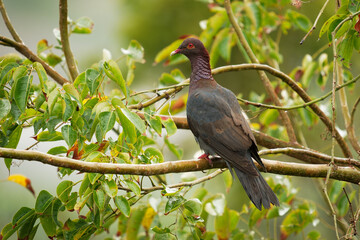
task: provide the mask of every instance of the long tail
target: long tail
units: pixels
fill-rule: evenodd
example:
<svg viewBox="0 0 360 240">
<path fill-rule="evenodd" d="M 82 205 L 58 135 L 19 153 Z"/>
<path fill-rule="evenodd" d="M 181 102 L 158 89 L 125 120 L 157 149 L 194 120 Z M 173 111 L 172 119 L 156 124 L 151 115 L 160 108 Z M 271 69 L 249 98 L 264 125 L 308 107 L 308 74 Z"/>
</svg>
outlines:
<svg viewBox="0 0 360 240">
<path fill-rule="evenodd" d="M 279 201 L 277 197 L 265 180 L 260 173 L 260 171 L 258 176 L 255 176 L 244 173 L 239 170 L 235 168 L 234 169 L 242 185 L 248 196 L 255 206 L 260 210 L 262 209 L 262 204 L 266 209 L 270 208 L 270 203 L 271 203 L 276 206 L 279 206 Z"/>
</svg>

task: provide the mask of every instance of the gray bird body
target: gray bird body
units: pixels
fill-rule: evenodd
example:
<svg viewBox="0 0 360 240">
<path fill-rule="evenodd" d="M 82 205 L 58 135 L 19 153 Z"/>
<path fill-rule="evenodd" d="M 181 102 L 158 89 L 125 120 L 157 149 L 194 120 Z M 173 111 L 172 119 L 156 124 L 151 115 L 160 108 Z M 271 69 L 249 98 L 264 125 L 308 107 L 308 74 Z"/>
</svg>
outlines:
<svg viewBox="0 0 360 240">
<path fill-rule="evenodd" d="M 249 125 L 243 115 L 239 104 L 234 93 L 216 83 L 211 74 L 211 70 L 209 64 L 209 57 L 205 48 L 199 40 L 191 38 L 185 40 L 174 53 L 182 53 L 190 59 L 192 68 L 192 73 L 190 79 L 189 93 L 186 110 L 188 123 L 190 128 L 201 148 L 208 155 L 217 155 L 223 158 L 227 164 L 231 172 L 232 167 L 243 186 L 247 194 L 256 207 L 261 210 L 262 206 L 269 209 L 271 204 L 279 205 L 278 199 L 259 172 L 252 159 L 254 159 L 265 169 L 260 157 L 259 157 L 255 139 Z"/>
</svg>

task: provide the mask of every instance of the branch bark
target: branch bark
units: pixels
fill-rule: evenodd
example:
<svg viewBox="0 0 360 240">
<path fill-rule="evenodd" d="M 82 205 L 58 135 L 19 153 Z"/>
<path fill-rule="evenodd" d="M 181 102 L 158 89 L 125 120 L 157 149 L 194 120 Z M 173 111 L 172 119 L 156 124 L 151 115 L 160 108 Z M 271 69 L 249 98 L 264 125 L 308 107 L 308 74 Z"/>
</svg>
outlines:
<svg viewBox="0 0 360 240">
<path fill-rule="evenodd" d="M 59 27 L 61 39 L 62 49 L 63 50 L 66 61 L 72 81 L 74 81 L 79 74 L 75 59 L 70 47 L 69 37 L 68 30 L 68 13 L 67 0 L 60 0 L 59 3 Z"/>
<path fill-rule="evenodd" d="M 36 161 L 54 166 L 68 168 L 83 172 L 87 172 L 107 174 L 121 174 L 142 175 L 146 176 L 173 173 L 197 171 L 201 171 L 213 168 L 228 168 L 225 162 L 219 159 L 213 161 L 213 167 L 209 164 L 208 160 L 204 159 L 194 160 L 186 160 L 167 162 L 155 164 L 118 164 L 110 163 L 86 162 L 65 157 L 60 157 L 35 151 L 27 150 L 21 150 L 5 148 L 0 148 L 0 157 L 7 158 L 12 158 L 30 161 Z M 330 166 L 327 164 L 305 164 L 284 162 L 262 159 L 268 173 L 307 177 L 325 177 Z M 356 184 L 360 184 L 360 171 L 350 167 L 339 167 L 331 171 L 330 178 Z M 258 165 L 259 169 L 262 168 Z"/>
<path fill-rule="evenodd" d="M 38 62 L 42 65 L 49 76 L 53 78 L 56 82 L 62 85 L 69 82 L 69 81 L 62 76 L 44 61 L 40 58 L 28 48 L 25 44 L 14 41 L 3 36 L 0 36 L 0 41 L 7 43 L 10 46 L 14 48 L 20 53 L 33 62 Z"/>
</svg>

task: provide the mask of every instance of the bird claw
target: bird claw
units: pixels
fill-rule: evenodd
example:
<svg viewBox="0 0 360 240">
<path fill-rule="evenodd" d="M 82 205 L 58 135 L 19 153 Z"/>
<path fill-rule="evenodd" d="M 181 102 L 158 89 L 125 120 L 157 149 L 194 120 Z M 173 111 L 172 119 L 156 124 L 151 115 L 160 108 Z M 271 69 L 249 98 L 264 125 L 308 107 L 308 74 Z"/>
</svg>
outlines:
<svg viewBox="0 0 360 240">
<path fill-rule="evenodd" d="M 197 158 L 200 159 L 206 159 L 209 163 L 211 166 L 212 168 L 213 166 L 212 160 L 209 158 L 209 154 L 204 153 L 205 154 L 203 154 Z"/>
</svg>

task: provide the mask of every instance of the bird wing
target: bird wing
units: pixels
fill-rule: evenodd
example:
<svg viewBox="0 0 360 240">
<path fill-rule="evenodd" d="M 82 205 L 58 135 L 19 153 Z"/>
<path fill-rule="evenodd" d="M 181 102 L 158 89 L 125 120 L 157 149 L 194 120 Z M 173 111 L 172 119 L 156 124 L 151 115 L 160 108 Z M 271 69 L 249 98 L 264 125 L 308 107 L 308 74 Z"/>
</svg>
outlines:
<svg viewBox="0 0 360 240">
<path fill-rule="evenodd" d="M 232 102 L 229 102 L 228 90 L 218 85 L 216 88 L 206 89 L 199 88 L 189 97 L 187 105 L 187 116 L 190 128 L 196 137 L 199 138 L 216 152 L 220 156 L 229 162 L 234 167 L 245 173 L 253 175 L 259 175 L 258 171 L 251 159 L 252 153 L 248 150 L 254 145 L 254 139 L 251 130 L 241 112 L 240 105 L 231 106 Z M 236 99 L 234 94 L 231 92 L 230 98 Z"/>
</svg>

